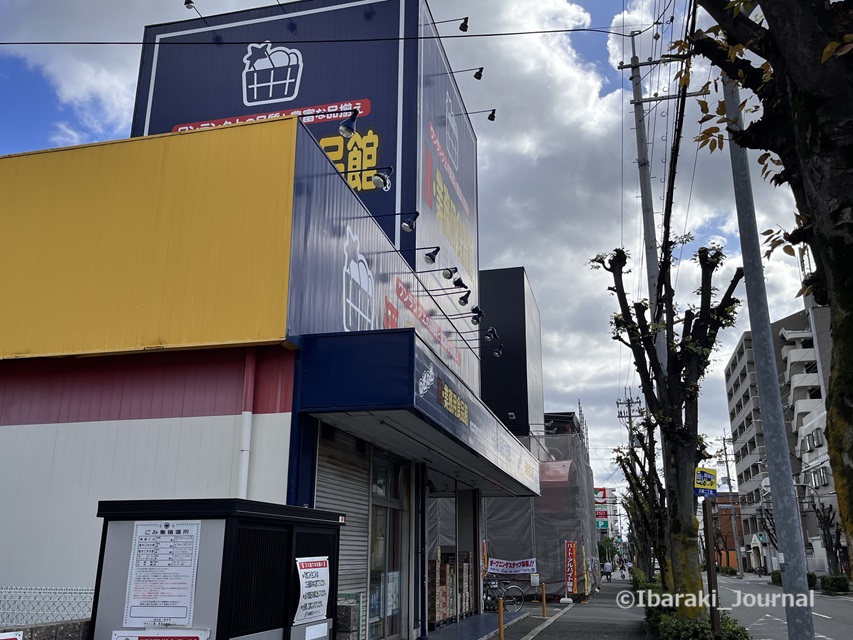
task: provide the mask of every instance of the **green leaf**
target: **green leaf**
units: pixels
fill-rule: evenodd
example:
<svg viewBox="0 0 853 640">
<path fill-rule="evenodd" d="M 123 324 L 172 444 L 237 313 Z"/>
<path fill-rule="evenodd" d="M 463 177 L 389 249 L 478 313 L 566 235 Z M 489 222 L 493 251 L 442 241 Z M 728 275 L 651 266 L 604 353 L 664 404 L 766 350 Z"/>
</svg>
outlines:
<svg viewBox="0 0 853 640">
<path fill-rule="evenodd" d="M 821 63 L 825 63 L 834 53 L 837 48 L 842 44 L 836 41 L 830 41 L 826 46 L 822 54 Z"/>
<path fill-rule="evenodd" d="M 791 257 L 795 257 L 795 251 L 793 247 L 789 244 L 785 244 L 783 247 L 783 252 L 791 256 Z"/>
</svg>

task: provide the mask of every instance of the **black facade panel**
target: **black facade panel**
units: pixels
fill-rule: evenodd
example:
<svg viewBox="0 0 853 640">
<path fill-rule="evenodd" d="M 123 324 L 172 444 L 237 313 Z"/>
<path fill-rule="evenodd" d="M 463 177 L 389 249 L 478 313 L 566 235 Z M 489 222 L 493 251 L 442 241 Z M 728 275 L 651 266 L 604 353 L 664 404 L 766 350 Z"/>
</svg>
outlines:
<svg viewBox="0 0 853 640">
<path fill-rule="evenodd" d="M 525 276 L 523 267 L 480 271 L 480 298 L 479 303 L 485 314 L 481 326 L 481 397 L 484 402 L 516 436 L 527 436 L 530 431 L 530 414 L 527 373 L 528 369 L 527 337 L 525 299 Z M 496 358 L 492 356 L 493 343 L 484 341 L 482 336 L 491 325 L 495 328 L 503 345 L 502 357 Z"/>
<path fill-rule="evenodd" d="M 414 386 L 414 333 L 412 329 L 400 330 L 317 335 L 304 337 L 299 362 L 300 379 L 297 409 L 302 412 L 321 411 L 340 411 L 381 407 L 386 408 L 410 408 L 413 404 Z"/>
</svg>

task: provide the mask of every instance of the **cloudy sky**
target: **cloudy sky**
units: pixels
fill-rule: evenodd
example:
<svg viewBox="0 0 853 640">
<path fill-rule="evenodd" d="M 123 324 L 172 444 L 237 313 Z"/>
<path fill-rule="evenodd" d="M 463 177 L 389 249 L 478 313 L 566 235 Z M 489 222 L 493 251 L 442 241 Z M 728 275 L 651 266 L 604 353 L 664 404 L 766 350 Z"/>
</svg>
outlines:
<svg viewBox="0 0 853 640">
<path fill-rule="evenodd" d="M 470 30 L 463 35 L 452 22 L 440 26 L 453 68 L 486 67 L 481 82 L 466 73 L 457 76 L 468 110 L 497 108 L 497 121 L 472 116 L 479 140 L 481 268 L 525 266 L 541 310 L 546 410 L 574 410 L 581 403 L 591 438 L 591 458 L 598 485 L 621 486 L 621 477 L 610 461 L 612 448 L 625 441 L 614 403 L 637 383 L 627 351 L 611 340 L 608 322 L 616 304 L 606 291 L 609 281 L 606 273 L 589 270 L 588 261 L 595 255 L 623 245 L 637 260 L 629 277 L 634 295 L 645 297 L 637 158 L 629 74 L 617 67 L 631 58 L 630 31 L 646 30 L 635 39 L 640 60 L 657 59 L 684 31 L 684 0 L 535 0 L 430 0 L 436 21 L 470 16 Z M 140 41 L 145 25 L 190 18 L 182 0 L 2 0 L 0 12 L 0 155 L 128 136 L 140 54 L 139 45 L 10 45 L 30 41 Z M 697 241 L 685 250 L 676 281 L 681 307 L 690 304 L 697 280 L 689 258 L 698 246 L 714 241 L 724 244 L 730 257 L 717 285 L 723 289 L 740 259 L 728 153 L 697 151 L 698 107 L 690 101 L 678 166 L 673 230 L 693 232 Z M 722 370 L 748 321 L 745 306 L 736 327 L 725 332 L 702 389 L 701 430 L 717 438 L 728 425 Z M 670 166 L 675 101 L 647 104 L 647 119 L 655 208 L 660 223 L 665 177 Z M 773 320 L 799 310 L 797 263 L 778 252 L 764 269 Z M 778 225 L 791 228 L 793 201 L 786 191 L 767 187 L 756 171 L 753 180 L 760 230 Z M 642 67 L 644 95 L 675 93 L 675 64 Z M 203 16 L 273 3 L 265 0 L 196 0 Z M 697 89 L 714 74 L 699 60 L 691 88 Z M 503 34 L 589 28 L 575 33 Z"/>
</svg>

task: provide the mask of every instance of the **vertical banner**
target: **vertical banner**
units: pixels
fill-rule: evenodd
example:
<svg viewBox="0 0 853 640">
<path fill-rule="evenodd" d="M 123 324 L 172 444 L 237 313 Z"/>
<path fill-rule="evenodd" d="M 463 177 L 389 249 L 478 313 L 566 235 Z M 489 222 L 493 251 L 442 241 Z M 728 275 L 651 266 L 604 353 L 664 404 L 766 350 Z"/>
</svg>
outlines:
<svg viewBox="0 0 853 640">
<path fill-rule="evenodd" d="M 488 566 L 489 562 L 488 557 L 488 549 L 486 540 L 482 540 L 481 545 L 481 572 L 484 578 L 488 572 Z"/>
<path fill-rule="evenodd" d="M 589 568 L 589 561 L 587 558 L 586 549 L 586 545 L 582 546 L 583 557 L 584 579 L 584 594 L 589 595 L 590 591 Z"/>
<path fill-rule="evenodd" d="M 565 541 L 565 548 L 566 576 L 566 598 L 577 592 L 577 543 L 572 541 Z"/>
</svg>

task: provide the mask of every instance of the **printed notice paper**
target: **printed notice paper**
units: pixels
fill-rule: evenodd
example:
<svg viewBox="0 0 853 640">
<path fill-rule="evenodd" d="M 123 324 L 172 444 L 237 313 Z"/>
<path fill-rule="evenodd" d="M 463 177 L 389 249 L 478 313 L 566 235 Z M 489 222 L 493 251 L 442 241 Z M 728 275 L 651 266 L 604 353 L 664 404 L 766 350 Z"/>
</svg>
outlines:
<svg viewBox="0 0 853 640">
<path fill-rule="evenodd" d="M 192 626 L 201 521 L 165 521 L 153 522 L 135 522 L 129 570 L 123 626 L 133 628 L 171 625 Z"/>
</svg>

